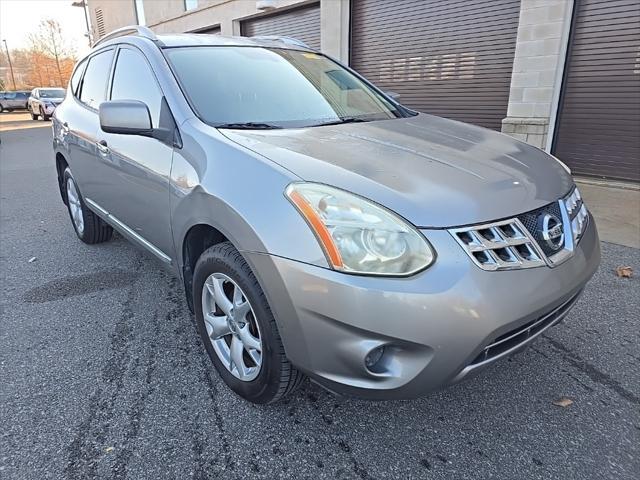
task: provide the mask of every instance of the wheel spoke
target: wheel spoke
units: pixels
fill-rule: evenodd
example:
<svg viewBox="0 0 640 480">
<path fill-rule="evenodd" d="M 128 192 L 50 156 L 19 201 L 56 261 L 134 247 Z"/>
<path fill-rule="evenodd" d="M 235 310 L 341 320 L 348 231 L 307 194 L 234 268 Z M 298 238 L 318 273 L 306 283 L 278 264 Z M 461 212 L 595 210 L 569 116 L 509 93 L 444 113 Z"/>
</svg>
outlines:
<svg viewBox="0 0 640 480">
<path fill-rule="evenodd" d="M 232 306 L 223 289 L 223 284 L 224 280 L 222 279 L 212 277 L 210 278 L 211 282 L 207 286 L 210 292 L 213 296 L 215 302 L 226 315 L 228 315 L 230 311 Z"/>
<path fill-rule="evenodd" d="M 230 355 L 231 371 L 235 365 L 239 378 L 242 379 L 246 376 L 246 374 L 243 356 L 243 345 L 241 341 L 237 336 L 233 336 L 231 343 L 230 350 Z"/>
<path fill-rule="evenodd" d="M 234 308 L 242 304 L 243 300 L 242 290 L 234 284 L 233 301 Z"/>
<path fill-rule="evenodd" d="M 226 316 L 215 316 L 211 313 L 205 311 L 203 316 L 209 337 L 213 340 L 220 338 L 231 333 L 228 326 Z"/>
<path fill-rule="evenodd" d="M 238 335 L 243 344 L 245 349 L 249 352 L 253 350 L 261 351 L 261 343 L 259 339 L 253 336 L 249 329 L 249 325 L 248 323 L 243 327 L 238 330 Z"/>
<path fill-rule="evenodd" d="M 247 314 L 251 309 L 251 307 L 248 301 L 244 301 L 244 302 L 240 304 L 236 304 L 234 307 L 234 318 L 239 321 L 244 321 Z"/>
</svg>

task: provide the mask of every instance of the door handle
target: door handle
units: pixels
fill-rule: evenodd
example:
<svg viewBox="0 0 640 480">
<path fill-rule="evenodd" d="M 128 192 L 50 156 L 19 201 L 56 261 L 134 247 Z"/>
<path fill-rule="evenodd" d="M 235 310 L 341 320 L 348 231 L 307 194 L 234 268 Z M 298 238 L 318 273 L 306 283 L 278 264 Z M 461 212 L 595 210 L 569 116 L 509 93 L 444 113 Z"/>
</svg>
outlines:
<svg viewBox="0 0 640 480">
<path fill-rule="evenodd" d="M 109 148 L 106 141 L 105 140 L 101 140 L 97 142 L 96 143 L 97 148 L 101 154 L 105 155 L 109 153 Z"/>
</svg>

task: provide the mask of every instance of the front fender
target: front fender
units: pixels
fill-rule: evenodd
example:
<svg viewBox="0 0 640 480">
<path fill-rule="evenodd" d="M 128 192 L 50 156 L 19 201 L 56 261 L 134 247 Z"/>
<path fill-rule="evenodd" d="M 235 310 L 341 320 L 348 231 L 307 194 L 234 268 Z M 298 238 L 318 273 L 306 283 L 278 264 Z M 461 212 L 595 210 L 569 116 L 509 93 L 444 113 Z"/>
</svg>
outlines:
<svg viewBox="0 0 640 480">
<path fill-rule="evenodd" d="M 266 253 L 328 268 L 326 258 L 313 233 L 304 220 L 283 194 L 289 182 L 300 180 L 295 175 L 263 157 L 228 140 L 215 129 L 194 120 L 185 123 L 181 129 L 183 148 L 175 151 L 171 173 L 171 215 L 177 266 L 181 273 L 184 266 L 183 246 L 186 235 L 193 226 L 200 224 L 210 225 L 222 233 L 241 252 Z"/>
</svg>

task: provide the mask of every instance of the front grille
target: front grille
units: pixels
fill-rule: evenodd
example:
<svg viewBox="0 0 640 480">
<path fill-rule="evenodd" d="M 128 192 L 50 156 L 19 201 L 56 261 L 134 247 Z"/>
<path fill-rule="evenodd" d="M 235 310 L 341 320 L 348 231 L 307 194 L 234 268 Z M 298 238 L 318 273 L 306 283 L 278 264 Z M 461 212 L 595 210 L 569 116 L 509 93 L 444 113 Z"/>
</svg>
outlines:
<svg viewBox="0 0 640 480">
<path fill-rule="evenodd" d="M 450 230 L 450 232 L 458 242 L 467 252 L 474 262 L 483 269 L 492 271 L 536 267 L 546 265 L 543 256 L 536 247 L 535 242 L 518 219 L 509 219 L 504 221 L 476 226 Z"/>
<path fill-rule="evenodd" d="M 551 214 L 561 221 L 562 217 L 559 202 L 555 202 L 535 210 L 518 216 L 518 218 L 540 247 L 547 256 L 551 256 L 557 252 L 557 250 L 550 247 L 544 239 L 542 235 L 542 231 L 538 223 L 540 218 L 546 214 Z"/>
<path fill-rule="evenodd" d="M 468 366 L 473 366 L 493 360 L 521 346 L 540 334 L 545 330 L 562 319 L 574 305 L 579 297 L 581 292 L 579 292 L 563 304 L 550 312 L 527 323 L 498 337 L 485 347 L 482 351 Z"/>
<path fill-rule="evenodd" d="M 553 267 L 563 262 L 572 256 L 575 248 L 585 232 L 589 221 L 589 214 L 578 190 L 575 186 L 568 195 L 557 201 L 509 219 L 481 225 L 448 229 L 450 233 L 463 248 L 476 265 L 485 270 L 493 271 L 536 267 L 546 265 Z"/>
</svg>

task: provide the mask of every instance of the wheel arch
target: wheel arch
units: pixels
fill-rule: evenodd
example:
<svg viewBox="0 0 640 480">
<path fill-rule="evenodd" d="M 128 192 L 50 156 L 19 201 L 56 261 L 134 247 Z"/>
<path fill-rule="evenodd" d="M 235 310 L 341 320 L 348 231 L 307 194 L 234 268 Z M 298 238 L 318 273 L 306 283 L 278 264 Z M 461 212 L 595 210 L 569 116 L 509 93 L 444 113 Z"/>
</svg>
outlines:
<svg viewBox="0 0 640 480">
<path fill-rule="evenodd" d="M 183 239 L 180 251 L 181 259 L 181 270 L 187 303 L 191 311 L 194 312 L 193 299 L 193 275 L 196 263 L 204 251 L 215 245 L 230 240 L 219 229 L 207 223 L 197 223 L 189 228 Z"/>
<path fill-rule="evenodd" d="M 68 162 L 65 156 L 61 152 L 57 152 L 55 156 L 55 160 L 58 182 L 59 189 L 62 200 L 65 205 L 67 204 L 66 191 L 63 184 L 64 178 L 64 171 L 68 166 Z"/>
</svg>

